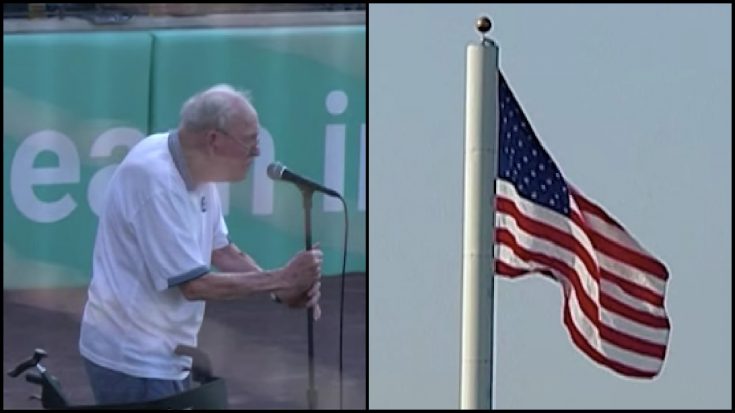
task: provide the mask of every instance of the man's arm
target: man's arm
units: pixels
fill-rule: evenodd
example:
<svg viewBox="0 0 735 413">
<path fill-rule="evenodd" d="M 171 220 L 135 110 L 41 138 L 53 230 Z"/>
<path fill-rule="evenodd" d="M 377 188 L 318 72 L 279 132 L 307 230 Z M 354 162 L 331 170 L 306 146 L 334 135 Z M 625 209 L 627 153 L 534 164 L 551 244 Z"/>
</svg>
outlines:
<svg viewBox="0 0 735 413">
<path fill-rule="evenodd" d="M 306 291 L 317 282 L 320 274 L 322 256 L 321 251 L 302 251 L 292 258 L 287 265 L 280 269 L 269 271 L 263 271 L 252 258 L 241 252 L 233 244 L 229 245 L 213 252 L 212 263 L 219 269 L 226 272 L 215 273 L 211 272 L 180 285 L 183 295 L 190 300 L 231 299 L 241 298 L 258 292 L 272 292 L 280 290 L 289 290 Z"/>
<path fill-rule="evenodd" d="M 311 286 L 304 289 L 303 287 L 289 288 L 276 288 L 269 290 L 273 299 L 277 301 L 282 302 L 292 308 L 310 308 L 314 307 L 315 313 L 315 320 L 320 318 L 321 310 L 318 304 L 320 297 L 320 282 L 316 282 Z M 212 264 L 223 271 L 262 271 L 261 267 L 248 255 L 240 251 L 235 244 L 231 243 L 225 247 L 212 252 Z"/>
<path fill-rule="evenodd" d="M 278 271 L 263 271 L 252 258 L 241 252 L 234 244 L 230 243 L 226 246 L 212 252 L 211 263 L 222 272 L 217 273 L 211 272 L 180 286 L 182 292 L 187 299 L 192 300 L 223 299 L 234 299 L 261 292 L 271 292 L 281 288 L 285 285 L 282 274 Z"/>
<path fill-rule="evenodd" d="M 200 277 L 182 284 L 179 286 L 184 296 L 189 300 L 207 300 L 218 299 L 223 300 L 241 298 L 255 293 L 275 291 L 289 285 L 282 270 L 270 271 L 230 272 L 221 273 L 210 272 Z"/>
<path fill-rule="evenodd" d="M 263 271 L 261 267 L 250 256 L 239 250 L 235 244 L 231 243 L 224 247 L 216 250 L 212 251 L 211 261 L 213 265 L 223 272 L 238 272 Z"/>
</svg>

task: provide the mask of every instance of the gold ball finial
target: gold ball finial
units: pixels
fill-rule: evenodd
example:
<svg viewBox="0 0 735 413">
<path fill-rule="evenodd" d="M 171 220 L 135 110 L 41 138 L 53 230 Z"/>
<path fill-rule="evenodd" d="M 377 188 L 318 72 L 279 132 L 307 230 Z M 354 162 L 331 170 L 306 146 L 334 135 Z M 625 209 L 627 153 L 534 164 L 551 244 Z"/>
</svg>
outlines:
<svg viewBox="0 0 735 413">
<path fill-rule="evenodd" d="M 491 21 L 487 16 L 483 16 L 476 21 L 476 29 L 480 32 L 481 32 L 483 36 L 488 32 L 489 32 L 492 26 L 492 22 Z"/>
</svg>

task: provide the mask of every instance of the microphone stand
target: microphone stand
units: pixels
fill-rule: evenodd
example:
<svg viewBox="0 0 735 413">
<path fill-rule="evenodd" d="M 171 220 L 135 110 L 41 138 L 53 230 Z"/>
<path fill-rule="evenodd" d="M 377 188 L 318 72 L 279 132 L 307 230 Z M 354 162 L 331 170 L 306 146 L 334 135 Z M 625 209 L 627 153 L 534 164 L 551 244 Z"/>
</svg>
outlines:
<svg viewBox="0 0 735 413">
<path fill-rule="evenodd" d="M 317 408 L 318 394 L 314 384 L 314 361 L 313 330 L 314 308 L 309 308 L 307 312 L 308 332 L 308 351 L 309 373 L 309 386 L 307 392 L 307 398 L 309 409 L 313 410 Z M 311 220 L 312 198 L 314 190 L 304 186 L 299 186 L 302 193 L 303 199 L 305 234 L 305 244 L 306 250 L 310 250 L 312 247 Z"/>
</svg>

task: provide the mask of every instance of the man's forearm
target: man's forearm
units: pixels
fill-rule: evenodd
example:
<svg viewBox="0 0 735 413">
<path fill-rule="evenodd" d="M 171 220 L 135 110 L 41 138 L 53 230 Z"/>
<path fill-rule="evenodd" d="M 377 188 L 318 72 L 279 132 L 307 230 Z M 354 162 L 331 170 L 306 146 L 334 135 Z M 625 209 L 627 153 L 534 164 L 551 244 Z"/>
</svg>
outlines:
<svg viewBox="0 0 735 413">
<path fill-rule="evenodd" d="M 182 292 L 188 300 L 222 300 L 242 298 L 252 294 L 264 292 L 270 292 L 284 288 L 285 284 L 280 271 L 270 271 L 235 272 L 223 273 L 209 273 L 197 279 L 187 282 L 181 286 Z"/>
<path fill-rule="evenodd" d="M 212 264 L 223 272 L 240 272 L 263 271 L 261 267 L 248 255 L 239 250 L 234 244 L 229 244 L 229 245 L 218 250 L 213 251 L 212 256 Z"/>
</svg>

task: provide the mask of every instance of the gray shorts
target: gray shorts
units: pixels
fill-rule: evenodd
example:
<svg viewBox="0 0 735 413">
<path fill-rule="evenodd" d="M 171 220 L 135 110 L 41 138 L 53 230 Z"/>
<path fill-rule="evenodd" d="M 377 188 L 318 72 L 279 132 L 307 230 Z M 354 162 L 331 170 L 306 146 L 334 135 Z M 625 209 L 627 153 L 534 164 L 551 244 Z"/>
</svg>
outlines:
<svg viewBox="0 0 735 413">
<path fill-rule="evenodd" d="M 155 400 L 170 396 L 191 389 L 190 376 L 183 380 L 169 380 L 142 378 L 132 376 L 100 366 L 82 357 L 93 392 L 97 404 L 113 404 L 134 403 Z"/>
</svg>

